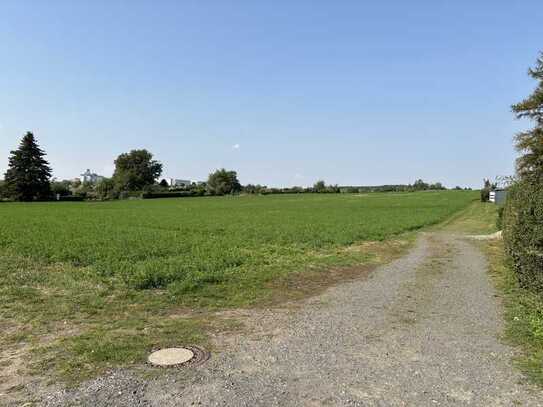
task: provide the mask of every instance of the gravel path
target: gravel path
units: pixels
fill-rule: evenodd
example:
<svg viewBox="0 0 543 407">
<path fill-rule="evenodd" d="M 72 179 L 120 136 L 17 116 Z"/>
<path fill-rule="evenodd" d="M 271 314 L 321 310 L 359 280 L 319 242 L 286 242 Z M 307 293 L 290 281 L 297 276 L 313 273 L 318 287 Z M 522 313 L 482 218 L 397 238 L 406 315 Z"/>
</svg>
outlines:
<svg viewBox="0 0 543 407">
<path fill-rule="evenodd" d="M 215 353 L 210 361 L 188 373 L 180 370 L 166 370 L 151 380 L 123 370 L 85 384 L 75 391 L 48 394 L 42 401 L 42 405 L 147 406 L 363 406 L 539 406 L 543 405 L 543 392 L 523 383 L 520 374 L 512 365 L 513 350 L 498 340 L 502 327 L 499 304 L 487 275 L 485 259 L 473 243 L 461 238 L 441 233 L 422 233 L 415 248 L 406 256 L 373 272 L 369 277 L 333 287 L 324 294 L 308 301 L 299 309 L 262 312 L 248 319 L 252 325 L 252 332 L 221 339 L 222 351 Z"/>
</svg>

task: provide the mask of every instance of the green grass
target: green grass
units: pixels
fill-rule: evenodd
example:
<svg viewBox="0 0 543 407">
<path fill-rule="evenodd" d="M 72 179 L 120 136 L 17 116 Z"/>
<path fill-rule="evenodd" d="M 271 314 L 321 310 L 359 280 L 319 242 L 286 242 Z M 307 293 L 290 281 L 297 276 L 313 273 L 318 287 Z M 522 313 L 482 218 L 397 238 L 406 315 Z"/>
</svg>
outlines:
<svg viewBox="0 0 543 407">
<path fill-rule="evenodd" d="M 542 296 L 520 287 L 517 277 L 505 258 L 502 240 L 485 245 L 485 250 L 490 261 L 490 270 L 496 284 L 502 296 L 506 323 L 505 338 L 509 343 L 518 347 L 519 353 L 516 359 L 516 363 L 529 379 L 543 387 L 543 300 Z"/>
<path fill-rule="evenodd" d="M 278 266 L 282 269 L 297 267 L 317 252 L 368 240 L 379 240 L 440 221 L 462 208 L 473 198 L 473 193 L 451 192 L 407 194 L 341 195 L 319 195 L 264 197 L 211 198 L 98 203 L 3 204 L 0 208 L 0 249 L 2 254 L 48 265 L 62 264 L 75 269 L 77 276 L 87 281 L 108 285 L 122 284 L 135 289 L 150 288 L 164 288 L 177 297 L 198 293 L 193 299 L 212 296 L 212 305 L 222 296 L 218 287 L 245 283 L 247 279 L 261 279 L 262 275 Z M 223 301 L 232 302 L 231 295 L 224 295 Z"/>
<path fill-rule="evenodd" d="M 474 202 L 465 209 L 459 212 L 453 217 L 447 220 L 443 225 L 439 225 L 439 227 L 451 232 L 478 235 L 490 234 L 497 231 L 496 221 L 498 208 L 494 203 L 483 203 L 479 201 Z"/>
<path fill-rule="evenodd" d="M 28 348 L 32 352 L 35 371 L 70 380 L 88 378 L 110 367 L 142 363 L 149 349 L 177 344 L 206 343 L 206 332 L 219 329 L 231 329 L 230 322 L 215 317 L 210 311 L 233 307 L 253 306 L 296 297 L 287 293 L 318 291 L 319 279 L 326 285 L 342 278 L 340 270 L 386 261 L 388 254 L 404 246 L 389 243 L 396 236 L 440 222 L 466 207 L 478 196 L 476 192 L 445 191 L 435 192 L 352 195 L 309 195 L 175 199 L 86 203 L 0 203 L 0 344 Z M 363 245 L 364 241 L 390 241 L 380 246 Z"/>
</svg>

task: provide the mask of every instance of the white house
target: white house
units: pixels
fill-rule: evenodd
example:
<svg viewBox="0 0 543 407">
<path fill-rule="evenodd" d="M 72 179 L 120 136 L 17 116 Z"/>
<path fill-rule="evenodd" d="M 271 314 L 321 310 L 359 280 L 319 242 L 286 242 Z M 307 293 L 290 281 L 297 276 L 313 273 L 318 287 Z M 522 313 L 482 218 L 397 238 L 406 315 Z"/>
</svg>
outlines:
<svg viewBox="0 0 543 407">
<path fill-rule="evenodd" d="M 104 177 L 90 171 L 90 169 L 87 169 L 81 176 L 80 181 L 83 183 L 96 183 L 104 179 Z"/>
<path fill-rule="evenodd" d="M 169 186 L 171 187 L 186 188 L 191 186 L 192 184 L 191 180 L 186 180 L 170 178 L 167 178 L 166 181 L 167 181 Z"/>
</svg>

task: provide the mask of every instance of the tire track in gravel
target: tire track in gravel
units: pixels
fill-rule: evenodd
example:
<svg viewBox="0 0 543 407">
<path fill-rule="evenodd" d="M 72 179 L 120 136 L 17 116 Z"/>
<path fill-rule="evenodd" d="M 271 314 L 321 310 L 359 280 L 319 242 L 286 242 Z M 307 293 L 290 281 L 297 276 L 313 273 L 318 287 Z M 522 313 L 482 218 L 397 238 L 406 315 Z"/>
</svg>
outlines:
<svg viewBox="0 0 543 407">
<path fill-rule="evenodd" d="M 125 370 L 85 384 L 76 390 L 47 395 L 42 404 L 53 406 L 63 405 L 124 406 L 144 405 L 161 406 L 385 406 L 543 406 L 543 396 L 540 390 L 526 383 L 510 362 L 515 350 L 499 342 L 502 326 L 499 304 L 486 272 L 486 260 L 474 244 L 458 236 L 437 232 L 421 234 L 414 249 L 404 257 L 374 271 L 369 277 L 333 287 L 320 296 L 306 301 L 304 306 L 290 311 L 265 311 L 248 319 L 255 328 L 251 334 L 238 334 L 218 343 L 228 344 L 206 364 L 188 374 L 173 370 L 152 380 L 145 380 Z"/>
</svg>

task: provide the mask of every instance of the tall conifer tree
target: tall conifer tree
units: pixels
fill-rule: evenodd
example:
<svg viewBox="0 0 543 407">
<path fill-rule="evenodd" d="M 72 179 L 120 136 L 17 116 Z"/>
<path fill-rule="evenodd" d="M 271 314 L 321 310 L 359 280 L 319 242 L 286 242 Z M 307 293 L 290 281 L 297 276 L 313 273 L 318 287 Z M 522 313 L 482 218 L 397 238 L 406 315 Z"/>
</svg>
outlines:
<svg viewBox="0 0 543 407">
<path fill-rule="evenodd" d="M 15 200 L 22 201 L 30 201 L 38 199 L 47 199 L 50 195 L 50 185 L 51 169 L 48 162 L 44 159 L 45 153 L 39 147 L 32 132 L 27 132 L 21 141 L 19 148 L 11 152 L 9 159 L 9 166 L 5 176 L 6 188 L 10 197 Z"/>
<path fill-rule="evenodd" d="M 512 106 L 513 112 L 520 118 L 528 118 L 535 122 L 535 126 L 533 129 L 517 134 L 516 139 L 516 146 L 518 151 L 522 153 L 517 162 L 517 171 L 520 178 L 532 180 L 538 182 L 543 182 L 543 52 L 538 59 L 535 68 L 529 70 L 529 75 L 539 82 L 533 93 L 521 102 Z"/>
</svg>

